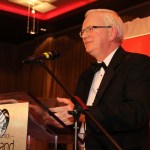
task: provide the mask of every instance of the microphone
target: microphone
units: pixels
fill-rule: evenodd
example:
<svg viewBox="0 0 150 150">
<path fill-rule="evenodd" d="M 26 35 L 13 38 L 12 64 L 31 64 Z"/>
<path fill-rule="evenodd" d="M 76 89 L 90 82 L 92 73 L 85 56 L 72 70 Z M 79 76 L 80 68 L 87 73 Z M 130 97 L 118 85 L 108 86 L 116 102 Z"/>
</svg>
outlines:
<svg viewBox="0 0 150 150">
<path fill-rule="evenodd" d="M 35 55 L 27 57 L 27 58 L 22 61 L 24 63 L 37 63 L 43 60 L 53 60 L 59 57 L 60 55 L 57 51 L 53 50 L 52 50 L 48 52 L 45 52 L 39 55 Z"/>
</svg>

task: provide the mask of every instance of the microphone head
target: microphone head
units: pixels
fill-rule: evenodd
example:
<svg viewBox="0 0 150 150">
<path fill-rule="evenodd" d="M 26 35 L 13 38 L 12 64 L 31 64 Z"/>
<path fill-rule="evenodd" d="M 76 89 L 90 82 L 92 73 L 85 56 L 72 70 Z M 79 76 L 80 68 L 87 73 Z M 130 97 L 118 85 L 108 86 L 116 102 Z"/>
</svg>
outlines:
<svg viewBox="0 0 150 150">
<path fill-rule="evenodd" d="M 39 55 L 31 56 L 28 57 L 21 62 L 25 63 L 39 63 L 40 61 L 47 60 L 53 60 L 59 57 L 60 55 L 60 53 L 54 50 L 52 50 L 48 52 L 45 52 Z"/>
<path fill-rule="evenodd" d="M 42 53 L 46 56 L 46 59 L 52 59 L 53 60 L 59 57 L 60 55 L 60 53 L 58 51 L 52 50 L 48 52 L 46 52 Z"/>
</svg>

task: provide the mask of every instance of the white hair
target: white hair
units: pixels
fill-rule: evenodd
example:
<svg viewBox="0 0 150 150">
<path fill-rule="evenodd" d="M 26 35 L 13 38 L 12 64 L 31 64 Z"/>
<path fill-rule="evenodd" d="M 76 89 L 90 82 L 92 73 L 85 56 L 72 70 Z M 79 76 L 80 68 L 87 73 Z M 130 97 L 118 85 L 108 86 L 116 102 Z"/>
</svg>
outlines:
<svg viewBox="0 0 150 150">
<path fill-rule="evenodd" d="M 85 19 L 89 14 L 98 13 L 103 16 L 105 25 L 109 26 L 107 25 L 115 26 L 117 28 L 118 32 L 116 39 L 117 41 L 122 42 L 124 37 L 123 24 L 123 22 L 119 15 L 114 11 L 113 10 L 105 9 L 90 9 L 92 10 L 88 10 L 85 15 Z"/>
</svg>

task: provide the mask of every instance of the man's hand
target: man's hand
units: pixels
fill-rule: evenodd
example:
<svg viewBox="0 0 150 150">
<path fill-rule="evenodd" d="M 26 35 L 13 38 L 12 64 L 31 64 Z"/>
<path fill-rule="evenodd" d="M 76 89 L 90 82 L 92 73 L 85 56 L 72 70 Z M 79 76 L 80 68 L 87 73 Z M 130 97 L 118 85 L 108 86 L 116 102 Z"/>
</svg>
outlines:
<svg viewBox="0 0 150 150">
<path fill-rule="evenodd" d="M 64 121 L 64 124 L 68 125 L 72 125 L 74 121 L 74 120 L 73 116 L 68 113 L 68 111 L 72 111 L 74 109 L 74 105 L 71 101 L 70 99 L 65 98 L 61 98 L 57 97 L 57 101 L 60 103 L 62 103 L 65 105 L 63 106 L 56 107 L 52 108 L 49 108 L 51 112 L 52 111 L 63 123 Z M 51 125 L 57 127 L 62 128 L 62 124 L 61 126 L 53 117 L 49 116 L 49 114 L 45 113 L 43 117 L 44 121 L 44 124 L 49 125 Z"/>
</svg>

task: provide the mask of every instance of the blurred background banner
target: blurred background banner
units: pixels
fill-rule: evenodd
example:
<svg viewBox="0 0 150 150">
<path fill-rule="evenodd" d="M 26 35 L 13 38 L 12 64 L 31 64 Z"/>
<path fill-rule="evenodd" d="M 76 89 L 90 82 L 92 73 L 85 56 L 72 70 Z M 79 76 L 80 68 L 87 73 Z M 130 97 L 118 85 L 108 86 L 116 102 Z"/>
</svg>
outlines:
<svg viewBox="0 0 150 150">
<path fill-rule="evenodd" d="M 125 39 L 122 45 L 127 51 L 139 53 L 144 54 L 150 56 L 150 17 L 147 17 L 143 18 L 137 18 L 131 21 L 129 21 L 125 23 L 124 22 L 125 34 Z"/>
</svg>

